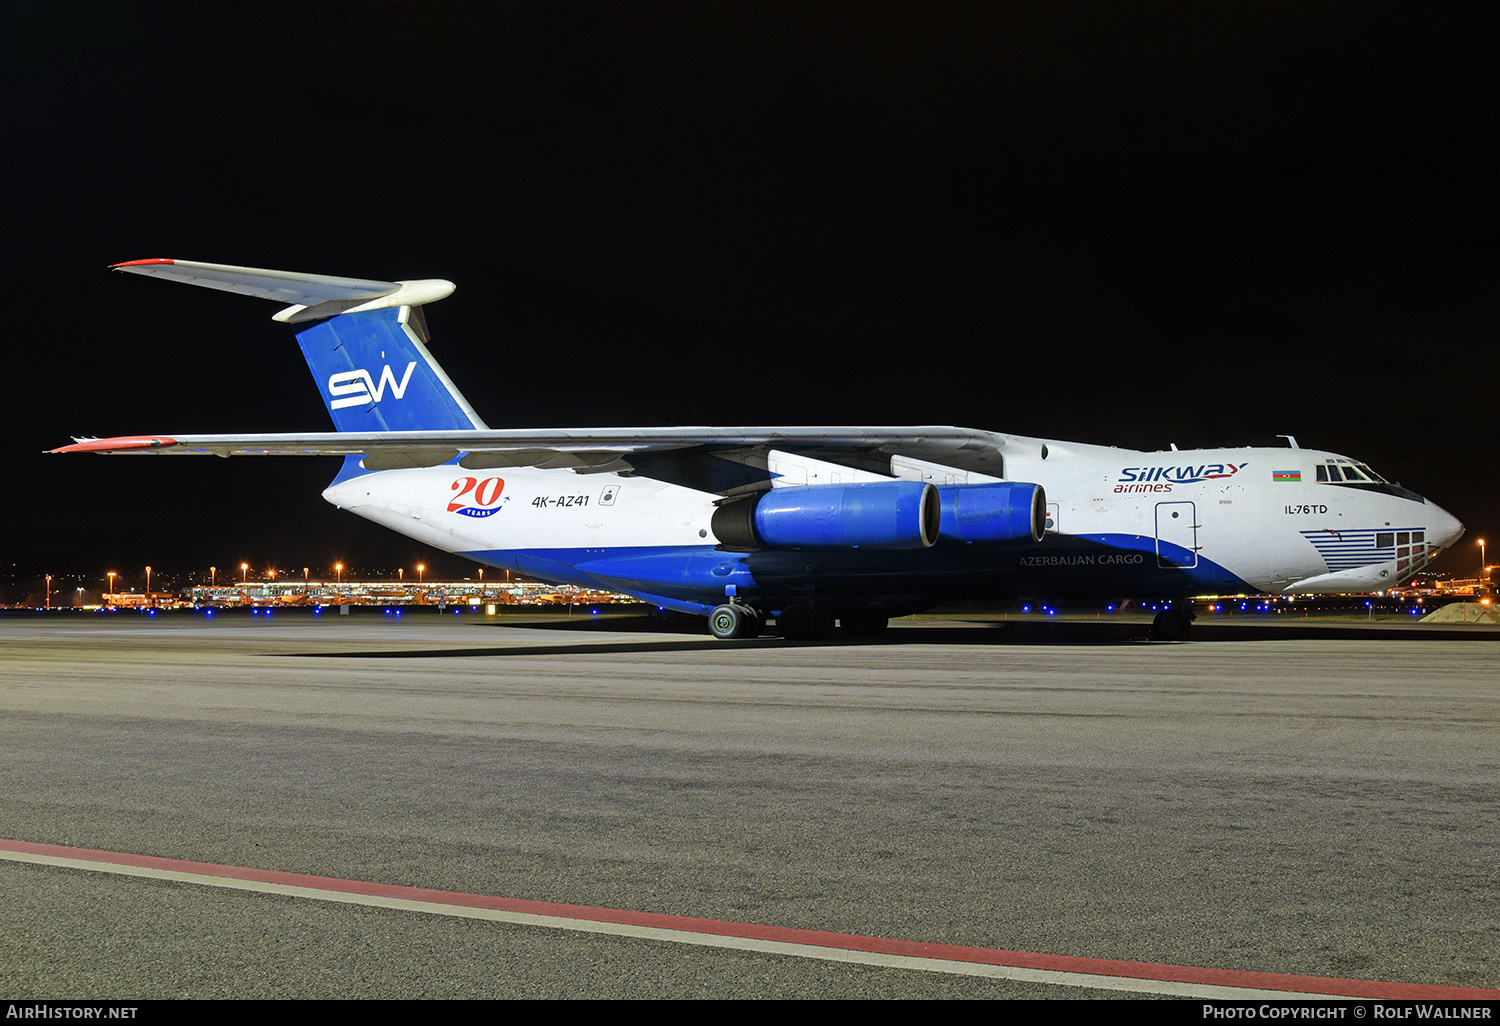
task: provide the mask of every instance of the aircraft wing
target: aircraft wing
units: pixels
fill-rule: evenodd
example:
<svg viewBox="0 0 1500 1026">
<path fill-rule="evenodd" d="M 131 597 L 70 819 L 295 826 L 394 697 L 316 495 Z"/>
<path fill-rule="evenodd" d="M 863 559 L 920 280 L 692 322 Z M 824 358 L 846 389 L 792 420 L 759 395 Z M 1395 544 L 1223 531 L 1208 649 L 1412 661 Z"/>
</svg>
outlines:
<svg viewBox="0 0 1500 1026">
<path fill-rule="evenodd" d="M 966 469 L 993 469 L 998 463 L 1002 437 L 986 431 L 946 426 L 915 427 L 713 427 L 542 429 L 383 432 L 375 433 L 339 432 L 215 435 L 162 434 L 79 439 L 51 453 L 80 453 L 186 455 L 364 455 L 367 470 L 440 465 L 461 456 L 464 467 L 536 466 L 598 472 L 630 469 L 642 460 L 671 455 L 716 455 L 740 461 L 775 448 L 817 453 L 824 458 L 860 464 L 886 463 L 895 453 Z"/>
<path fill-rule="evenodd" d="M 455 286 L 446 280 L 379 281 L 155 257 L 116 264 L 113 269 L 288 303 L 273 319 L 295 323 L 327 319 L 297 336 L 338 431 L 264 434 L 167 434 L 78 439 L 53 451 L 66 453 L 361 456 L 361 468 L 371 471 L 458 463 L 465 468 L 535 467 L 579 472 L 632 472 L 722 492 L 740 487 L 730 463 L 767 478 L 769 453 L 783 451 L 884 474 L 891 473 L 891 458 L 897 455 L 976 472 L 999 473 L 1004 435 L 951 426 L 638 427 L 491 430 L 484 424 L 425 349 L 425 324 L 413 310 L 450 294 Z"/>
</svg>

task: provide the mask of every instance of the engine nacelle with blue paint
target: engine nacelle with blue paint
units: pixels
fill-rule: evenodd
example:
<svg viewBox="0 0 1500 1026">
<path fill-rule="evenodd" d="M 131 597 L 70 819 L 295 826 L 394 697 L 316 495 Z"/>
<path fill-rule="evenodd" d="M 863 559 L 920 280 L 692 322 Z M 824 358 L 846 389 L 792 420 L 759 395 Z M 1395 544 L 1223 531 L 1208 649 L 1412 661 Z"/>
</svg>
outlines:
<svg viewBox="0 0 1500 1026">
<path fill-rule="evenodd" d="M 937 488 L 941 508 L 940 539 L 944 542 L 970 544 L 1028 544 L 1040 542 L 1045 533 L 1046 501 L 1041 485 L 1016 482 L 999 482 L 987 484 L 941 486 Z"/>
<path fill-rule="evenodd" d="M 737 551 L 788 549 L 836 550 L 843 549 L 910 550 L 930 548 L 938 538 L 940 522 L 939 491 L 929 483 L 895 480 L 888 482 L 777 487 L 754 497 L 721 504 L 713 515 L 712 527 L 722 549 Z"/>
</svg>

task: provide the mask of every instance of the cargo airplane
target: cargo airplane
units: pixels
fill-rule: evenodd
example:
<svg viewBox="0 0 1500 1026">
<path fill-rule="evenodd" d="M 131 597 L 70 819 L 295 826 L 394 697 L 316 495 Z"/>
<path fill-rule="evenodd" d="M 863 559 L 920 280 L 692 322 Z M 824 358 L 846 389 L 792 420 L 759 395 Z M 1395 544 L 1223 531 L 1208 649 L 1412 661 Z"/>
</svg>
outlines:
<svg viewBox="0 0 1500 1026">
<path fill-rule="evenodd" d="M 1188 597 L 1201 594 L 1370 592 L 1402 584 L 1464 532 L 1454 516 L 1353 458 L 1296 446 L 1147 452 L 946 426 L 584 428 L 567 430 L 490 429 L 430 354 L 424 306 L 450 295 L 455 285 L 444 280 L 378 281 L 153 258 L 115 265 L 115 269 L 279 301 L 276 321 L 308 325 L 297 337 L 336 430 L 289 434 L 160 434 L 80 439 L 53 452 L 339 456 L 344 463 L 323 494 L 329 503 L 442 550 L 543 581 L 622 592 L 669 609 L 707 616 L 710 631 L 720 639 L 757 636 L 773 618 L 779 633 L 793 640 L 826 637 L 836 624 L 851 637 L 879 634 L 891 618 L 957 599 L 1106 599 L 1131 595 L 1165 602 L 1152 628 L 1159 639 L 1184 638 L 1192 616 Z"/>
</svg>

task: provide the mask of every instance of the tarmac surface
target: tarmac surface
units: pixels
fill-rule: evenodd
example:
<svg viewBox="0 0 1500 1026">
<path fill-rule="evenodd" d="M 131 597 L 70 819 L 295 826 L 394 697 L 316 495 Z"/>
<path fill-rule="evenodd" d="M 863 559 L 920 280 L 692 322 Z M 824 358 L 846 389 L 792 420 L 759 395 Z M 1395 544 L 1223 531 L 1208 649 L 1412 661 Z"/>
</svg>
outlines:
<svg viewBox="0 0 1500 1026">
<path fill-rule="evenodd" d="M 885 644 L 718 643 L 705 636 L 558 630 L 450 616 L 365 617 L 278 613 L 274 618 L 91 616 L 0 620 L 0 838 L 366 881 L 937 943 L 1228 969 L 1491 988 L 1500 986 L 1500 647 L 1452 641 L 1500 638 L 1500 633 L 1417 631 L 1195 628 L 1195 636 L 1247 639 L 1143 644 L 1139 628 L 897 623 Z M 0 860 L 0 994 L 7 998 L 344 997 L 1114 997 L 1111 991 L 880 967 L 479 921 Z"/>
</svg>

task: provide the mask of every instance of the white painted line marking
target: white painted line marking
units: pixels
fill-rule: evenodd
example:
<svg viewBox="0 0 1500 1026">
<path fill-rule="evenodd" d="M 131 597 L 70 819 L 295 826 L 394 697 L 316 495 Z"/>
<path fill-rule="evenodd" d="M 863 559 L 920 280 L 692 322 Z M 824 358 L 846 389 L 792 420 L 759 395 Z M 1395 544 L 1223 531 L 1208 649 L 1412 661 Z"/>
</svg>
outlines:
<svg viewBox="0 0 1500 1026">
<path fill-rule="evenodd" d="M 0 858 L 18 862 L 440 915 L 857 964 L 1078 987 L 1212 999 L 1321 999 L 1380 998 L 1404 1000 L 1496 1000 L 1500 990 L 1339 979 L 1161 965 L 940 945 L 610 909 L 562 905 L 202 863 L 0 839 Z M 1080 971 L 1094 966 L 1110 972 Z"/>
</svg>

